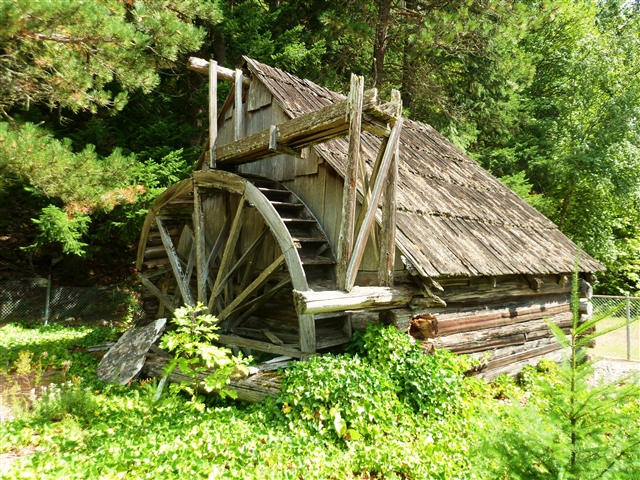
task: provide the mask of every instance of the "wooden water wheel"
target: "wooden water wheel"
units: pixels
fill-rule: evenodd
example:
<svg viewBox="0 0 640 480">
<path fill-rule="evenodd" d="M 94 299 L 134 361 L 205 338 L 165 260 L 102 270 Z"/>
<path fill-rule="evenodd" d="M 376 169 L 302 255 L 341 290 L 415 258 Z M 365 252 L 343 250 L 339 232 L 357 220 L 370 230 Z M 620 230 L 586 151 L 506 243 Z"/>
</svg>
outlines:
<svg viewBox="0 0 640 480">
<path fill-rule="evenodd" d="M 217 317 L 221 328 L 220 342 L 269 352 L 300 357 L 322 348 L 346 342 L 350 333 L 341 328 L 336 331 L 335 325 L 316 324 L 314 315 L 297 315 L 292 300 L 292 290 L 308 291 L 308 279 L 333 279 L 335 258 L 327 237 L 317 220 L 300 199 L 278 182 L 258 177 L 245 177 L 219 170 L 194 171 L 193 176 L 174 185 L 161 194 L 151 206 L 142 231 L 137 260 L 140 280 L 156 301 L 147 303 L 147 313 L 158 317 L 166 316 L 180 305 L 201 302 Z M 316 340 L 317 329 L 334 333 Z"/>
</svg>

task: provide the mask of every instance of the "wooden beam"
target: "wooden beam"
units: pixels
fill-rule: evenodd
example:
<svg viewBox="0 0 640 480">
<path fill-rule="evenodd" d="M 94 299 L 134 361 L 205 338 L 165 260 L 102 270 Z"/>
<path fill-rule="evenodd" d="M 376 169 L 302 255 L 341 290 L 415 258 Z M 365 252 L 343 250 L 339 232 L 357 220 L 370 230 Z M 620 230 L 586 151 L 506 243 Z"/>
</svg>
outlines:
<svg viewBox="0 0 640 480">
<path fill-rule="evenodd" d="M 357 201 L 357 182 L 359 158 L 361 154 L 361 132 L 364 89 L 364 78 L 351 74 L 351 86 L 348 99 L 347 108 L 349 119 L 349 149 L 343 189 L 342 210 L 342 216 L 337 249 L 337 285 L 343 290 L 347 288 L 347 273 L 352 254 L 354 234 L 356 205 Z"/>
<path fill-rule="evenodd" d="M 235 75 L 235 84 L 234 101 L 235 113 L 234 134 L 234 138 L 236 141 L 245 136 L 244 135 L 243 102 L 242 104 L 243 91 L 242 87 L 243 75 L 242 70 L 236 68 Z"/>
<path fill-rule="evenodd" d="M 216 155 L 217 133 L 217 70 L 218 66 L 216 61 L 211 60 L 209 63 L 209 142 L 210 164 L 211 169 L 216 169 Z"/>
<path fill-rule="evenodd" d="M 302 158 L 302 154 L 300 149 L 294 149 L 286 146 L 278 142 L 278 128 L 275 124 L 270 126 L 269 141 L 269 151 L 279 154 L 284 154 L 292 156 L 299 158 Z"/>
<path fill-rule="evenodd" d="M 196 265 L 197 287 L 197 300 L 203 304 L 207 302 L 206 282 L 208 275 L 208 260 L 206 254 L 205 229 L 204 222 L 204 216 L 202 208 L 202 199 L 200 191 L 198 187 L 194 185 L 193 197 L 194 195 L 194 217 L 193 221 L 194 227 L 194 236 Z"/>
<path fill-rule="evenodd" d="M 349 128 L 349 124 L 345 118 L 347 110 L 347 100 L 343 100 L 331 105 L 282 123 L 278 125 L 278 143 L 289 148 L 299 149 L 327 141 L 333 138 L 347 135 Z M 240 140 L 218 147 L 216 154 L 218 164 L 233 166 L 251 162 L 277 154 L 269 150 L 270 128 L 245 137 Z M 363 111 L 371 111 L 378 103 L 378 92 L 374 89 L 364 92 Z"/>
<path fill-rule="evenodd" d="M 194 57 L 190 57 L 187 66 L 188 69 L 204 75 L 210 75 L 210 62 L 206 60 Z M 226 68 L 216 64 L 216 69 L 217 79 L 231 83 L 235 83 L 235 74 L 234 70 Z M 251 79 L 244 77 L 242 83 L 243 87 L 249 87 Z"/>
<path fill-rule="evenodd" d="M 184 281 L 185 277 L 179 260 L 177 252 L 169 235 L 162 221 L 162 216 L 156 216 L 156 224 L 159 230 L 162 241 L 167 251 L 167 255 L 175 276 L 179 290 L 185 302 L 190 306 L 194 306 L 194 302 L 188 287 Z"/>
<path fill-rule="evenodd" d="M 234 345 L 240 347 L 246 347 L 265 352 L 290 356 L 296 358 L 300 358 L 303 354 L 302 352 L 293 348 L 280 346 L 265 342 L 243 338 L 238 336 L 220 334 L 218 337 L 218 342 L 229 345 Z"/>
<path fill-rule="evenodd" d="M 229 235 L 225 248 L 214 286 L 208 304 L 209 311 L 212 311 L 216 297 L 217 299 L 216 291 L 217 292 L 222 281 L 226 275 L 227 270 L 231 263 L 236 244 L 238 240 L 244 221 L 246 207 L 247 205 L 244 197 L 241 197 Z"/>
<path fill-rule="evenodd" d="M 247 250 L 240 258 L 232 268 L 230 268 L 228 272 L 224 278 L 220 283 L 215 293 L 216 296 L 220 294 L 222 290 L 227 283 L 232 277 L 237 270 L 254 251 L 262 242 L 266 236 L 269 230 L 266 226 L 262 232 L 259 236 L 250 246 Z"/>
<path fill-rule="evenodd" d="M 390 137 L 380 164 L 380 170 L 376 178 L 373 188 L 371 201 L 365 214 L 363 223 L 353 248 L 353 253 L 350 259 L 346 274 L 345 286 L 341 287 L 348 291 L 354 286 L 355 280 L 366 245 L 370 230 L 374 222 L 377 209 L 385 184 L 387 175 L 393 158 L 396 156 L 398 144 L 403 123 L 403 119 L 401 116 L 394 126 Z"/>
<path fill-rule="evenodd" d="M 267 292 L 245 304 L 244 307 L 250 306 L 250 308 L 239 317 L 229 322 L 228 328 L 232 330 L 240 325 L 269 300 L 285 286 L 291 283 L 291 277 L 282 280 L 275 286 Z"/>
<path fill-rule="evenodd" d="M 246 299 L 260 288 L 266 284 L 266 283 L 276 270 L 281 267 L 285 259 L 284 254 L 282 254 L 253 281 L 244 291 L 240 292 L 236 298 L 217 316 L 219 322 L 225 319 Z"/>
<path fill-rule="evenodd" d="M 354 287 L 350 293 L 338 290 L 322 291 L 300 291 L 294 290 L 294 303 L 298 314 L 311 314 L 380 308 L 390 308 L 406 306 L 411 300 L 414 294 L 413 289 L 406 287 Z"/>
<path fill-rule="evenodd" d="M 393 286 L 394 282 L 395 250 L 396 244 L 396 219 L 397 203 L 396 196 L 398 173 L 398 162 L 399 164 L 398 145 L 396 147 L 385 183 L 382 210 L 380 238 L 380 253 L 378 271 L 378 284 L 381 286 Z"/>
<path fill-rule="evenodd" d="M 137 272 L 136 276 L 141 283 L 155 296 L 156 296 L 162 305 L 172 313 L 173 313 L 174 309 L 173 305 L 170 299 L 165 295 L 148 279 L 143 275 Z"/>
</svg>

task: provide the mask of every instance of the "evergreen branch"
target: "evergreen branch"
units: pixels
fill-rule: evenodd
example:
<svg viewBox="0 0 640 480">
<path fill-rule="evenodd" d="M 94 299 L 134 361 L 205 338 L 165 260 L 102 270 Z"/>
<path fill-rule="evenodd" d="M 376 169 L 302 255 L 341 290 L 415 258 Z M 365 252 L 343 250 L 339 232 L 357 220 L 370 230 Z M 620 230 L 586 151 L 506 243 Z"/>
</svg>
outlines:
<svg viewBox="0 0 640 480">
<path fill-rule="evenodd" d="M 101 37 L 97 36 L 93 37 L 86 37 L 76 38 L 59 34 L 52 34 L 46 35 L 38 33 L 28 33 L 23 36 L 42 41 L 53 41 L 58 43 L 71 44 L 86 44 L 95 42 L 104 43 L 116 43 L 119 39 Z"/>
<path fill-rule="evenodd" d="M 619 452 L 609 464 L 609 465 L 596 475 L 592 477 L 593 480 L 600 478 L 607 472 L 623 457 L 629 454 L 632 449 L 640 444 L 640 439 Z"/>
</svg>

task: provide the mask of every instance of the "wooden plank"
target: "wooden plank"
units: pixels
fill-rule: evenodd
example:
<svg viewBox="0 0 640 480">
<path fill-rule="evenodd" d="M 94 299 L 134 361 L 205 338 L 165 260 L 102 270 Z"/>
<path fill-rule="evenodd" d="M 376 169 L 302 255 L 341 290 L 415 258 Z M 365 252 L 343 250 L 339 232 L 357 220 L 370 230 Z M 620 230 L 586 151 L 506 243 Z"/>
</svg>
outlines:
<svg viewBox="0 0 640 480">
<path fill-rule="evenodd" d="M 342 210 L 342 220 L 337 249 L 337 281 L 338 287 L 344 290 L 348 290 L 348 269 L 352 256 L 355 222 L 357 195 L 356 195 L 359 160 L 361 153 L 361 134 L 364 88 L 364 78 L 352 74 L 350 91 L 347 101 L 347 110 L 349 118 L 349 150 L 344 182 Z"/>
<path fill-rule="evenodd" d="M 141 283 L 155 296 L 157 297 L 163 307 L 170 311 L 173 315 L 174 307 L 172 301 L 155 286 L 151 281 L 146 278 L 141 274 L 137 273 L 136 276 Z"/>
<path fill-rule="evenodd" d="M 229 345 L 234 345 L 240 347 L 246 347 L 260 351 L 290 356 L 296 358 L 301 358 L 303 354 L 301 351 L 292 348 L 280 346 L 265 342 L 243 338 L 238 336 L 230 335 L 220 334 L 217 340 L 221 343 Z"/>
<path fill-rule="evenodd" d="M 216 169 L 216 153 L 217 135 L 218 131 L 217 126 L 217 69 L 217 62 L 211 60 L 209 63 L 209 142 L 210 164 L 211 169 Z"/>
<path fill-rule="evenodd" d="M 396 155 L 404 118 L 400 117 L 394 126 L 383 156 L 381 160 L 379 173 L 375 180 L 372 192 L 371 202 L 365 214 L 363 223 L 353 248 L 353 253 L 350 259 L 346 274 L 346 281 L 345 288 L 348 292 L 353 287 L 358 269 L 364 252 L 371 227 L 375 221 L 378 204 L 384 188 L 387 175 L 393 159 Z"/>
<path fill-rule="evenodd" d="M 172 267 L 177 284 L 183 299 L 190 306 L 194 306 L 194 302 L 187 284 L 185 282 L 185 277 L 175 248 L 173 242 L 166 229 L 162 221 L 161 216 L 156 216 L 156 224 L 160 232 L 161 238 L 167 252 L 167 256 Z"/>
<path fill-rule="evenodd" d="M 242 83 L 244 77 L 241 69 L 235 69 L 235 93 L 234 97 L 235 113 L 234 134 L 234 138 L 236 141 L 243 137 L 244 137 L 244 126 L 243 105 L 242 101 L 243 93 Z"/>
<path fill-rule="evenodd" d="M 380 252 L 378 272 L 378 284 L 381 286 L 393 286 L 394 282 L 395 248 L 396 246 L 396 221 L 397 201 L 396 196 L 398 173 L 398 166 L 399 158 L 397 146 L 385 182 L 382 210 L 380 238 Z"/>
<path fill-rule="evenodd" d="M 246 378 L 238 379 L 232 379 L 226 387 L 237 392 L 238 400 L 249 402 L 257 402 L 261 401 L 268 396 L 274 396 L 280 393 L 280 375 L 274 375 L 274 371 L 279 367 L 281 368 L 286 367 L 286 363 L 282 362 L 275 364 L 273 369 L 263 369 L 262 365 L 258 366 L 260 372 Z M 147 354 L 147 360 L 143 368 L 143 372 L 149 377 L 154 378 L 160 378 L 164 377 L 163 370 L 170 359 L 162 358 L 158 356 Z M 183 373 L 177 366 L 168 378 L 169 382 L 174 383 L 191 382 L 193 378 Z M 213 370 L 209 370 L 198 374 L 198 379 L 202 381 L 207 376 L 216 372 Z"/>
<path fill-rule="evenodd" d="M 248 91 L 247 100 L 247 108 L 248 112 L 252 112 L 261 109 L 261 108 L 271 104 L 272 100 L 272 96 L 267 88 L 258 77 L 254 76 L 251 80 L 251 83 Z M 262 130 L 262 128 L 258 128 L 257 130 Z"/>
<path fill-rule="evenodd" d="M 413 288 L 401 286 L 396 287 L 355 287 L 349 292 L 336 290 L 322 291 L 302 291 L 294 290 L 294 303 L 299 314 L 311 314 L 354 310 L 400 307 L 405 306 L 410 302 L 414 294 Z"/>
<path fill-rule="evenodd" d="M 208 304 L 209 311 L 212 311 L 219 287 L 226 274 L 227 270 L 231 264 L 236 245 L 244 222 L 245 212 L 247 205 L 244 197 L 241 197 L 230 231 L 228 239 L 225 246 L 220 266 Z"/>
<path fill-rule="evenodd" d="M 278 139 L 280 144 L 295 149 L 299 149 L 329 140 L 347 134 L 349 125 L 345 119 L 347 100 L 343 100 L 323 108 L 282 123 L 278 127 L 279 134 Z M 274 155 L 269 149 L 269 128 L 232 143 L 218 147 L 217 154 L 217 162 L 221 165 L 238 165 Z M 363 109 L 376 107 L 378 95 L 376 89 L 365 91 L 363 103 Z"/>
<path fill-rule="evenodd" d="M 240 292 L 236 298 L 217 316 L 219 321 L 226 319 L 241 303 L 254 293 L 260 288 L 265 285 L 275 271 L 283 265 L 285 259 L 284 255 L 281 255 L 254 280 L 244 291 Z"/>
<path fill-rule="evenodd" d="M 298 317 L 300 341 L 300 347 L 302 351 L 307 354 L 312 354 L 316 352 L 317 343 L 316 334 L 314 314 L 305 313 L 307 314 L 299 314 Z"/>
<path fill-rule="evenodd" d="M 228 328 L 232 330 L 240 325 L 268 301 L 283 288 L 291 282 L 291 278 L 286 278 L 282 280 L 275 286 L 267 292 L 245 304 L 244 306 L 250 306 L 250 308 L 239 317 L 229 322 Z"/>
<path fill-rule="evenodd" d="M 210 62 L 206 60 L 194 57 L 190 57 L 188 61 L 187 68 L 190 70 L 206 75 L 210 75 Z M 235 83 L 235 74 L 234 70 L 226 68 L 216 64 L 216 73 L 218 79 L 231 83 Z M 250 78 L 243 78 L 243 87 L 250 87 Z"/>
<path fill-rule="evenodd" d="M 196 185 L 193 192 L 194 198 L 194 217 L 193 221 L 194 227 L 194 236 L 196 264 L 197 288 L 197 296 L 198 302 L 207 303 L 206 281 L 209 273 L 208 266 L 208 260 L 206 254 L 205 229 L 204 224 L 204 217 L 202 209 L 202 197 L 199 189 Z"/>
</svg>

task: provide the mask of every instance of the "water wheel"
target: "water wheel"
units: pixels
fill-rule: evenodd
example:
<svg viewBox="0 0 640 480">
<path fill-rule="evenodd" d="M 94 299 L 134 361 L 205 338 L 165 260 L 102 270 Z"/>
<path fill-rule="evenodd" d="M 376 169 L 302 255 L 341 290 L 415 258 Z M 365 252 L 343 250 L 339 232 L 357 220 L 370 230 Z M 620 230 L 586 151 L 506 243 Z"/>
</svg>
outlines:
<svg viewBox="0 0 640 480">
<path fill-rule="evenodd" d="M 314 319 L 313 315 L 298 315 L 293 307 L 292 290 L 308 290 L 308 279 L 333 279 L 335 258 L 327 237 L 318 221 L 300 199 L 278 182 L 258 177 L 245 177 L 219 170 L 195 171 L 193 176 L 170 187 L 158 197 L 149 210 L 140 239 L 137 261 L 140 279 L 154 300 L 146 303 L 147 313 L 158 317 L 167 316 L 180 305 L 201 302 L 217 317 L 221 328 L 220 342 L 263 351 L 300 357 L 313 352 L 318 348 L 344 343 L 350 332 L 327 323 L 327 319 Z M 328 331 L 317 344 L 316 333 L 324 327 Z"/>
</svg>

